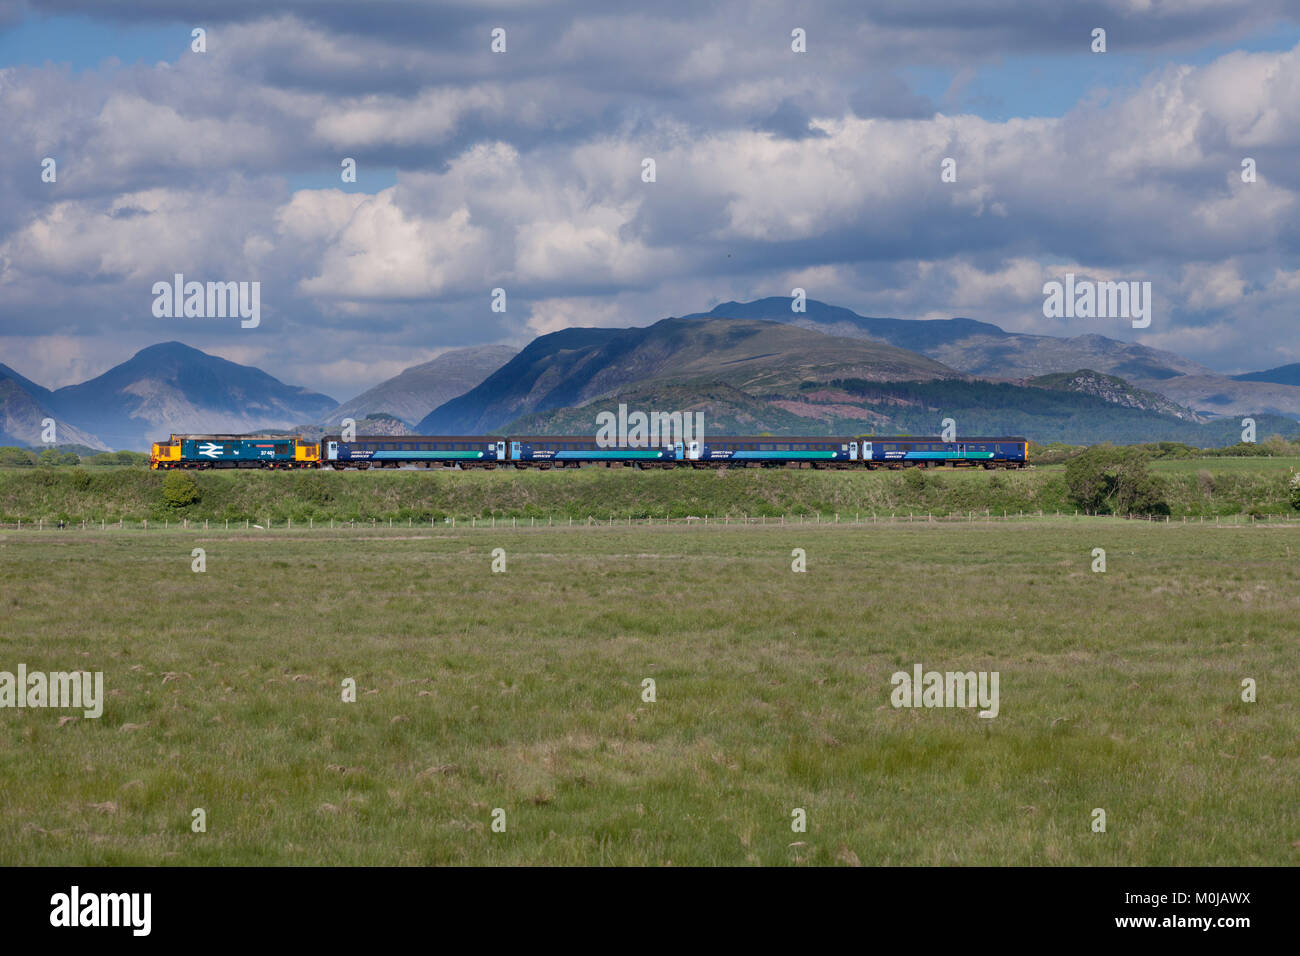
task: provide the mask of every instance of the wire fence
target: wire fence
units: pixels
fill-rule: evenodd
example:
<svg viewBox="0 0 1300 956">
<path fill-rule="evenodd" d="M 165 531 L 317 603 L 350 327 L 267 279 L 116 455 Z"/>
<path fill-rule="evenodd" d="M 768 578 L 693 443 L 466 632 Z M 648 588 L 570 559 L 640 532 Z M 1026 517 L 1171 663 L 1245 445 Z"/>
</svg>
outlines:
<svg viewBox="0 0 1300 956">
<path fill-rule="evenodd" d="M 56 531 L 310 531 L 453 529 L 522 529 L 620 527 L 747 527 L 913 525 L 938 525 L 1063 520 L 1087 522 L 1125 520 L 1167 525 L 1207 525 L 1218 527 L 1300 524 L 1300 514 L 1249 514 L 1185 516 L 1095 515 L 1077 511 L 995 511 L 987 510 L 954 513 L 886 512 L 770 515 L 630 516 L 527 516 L 449 517 L 424 520 L 390 518 L 301 520 L 268 518 L 262 519 L 112 519 L 64 521 L 42 518 L 0 523 L 0 530 L 37 532 Z"/>
</svg>

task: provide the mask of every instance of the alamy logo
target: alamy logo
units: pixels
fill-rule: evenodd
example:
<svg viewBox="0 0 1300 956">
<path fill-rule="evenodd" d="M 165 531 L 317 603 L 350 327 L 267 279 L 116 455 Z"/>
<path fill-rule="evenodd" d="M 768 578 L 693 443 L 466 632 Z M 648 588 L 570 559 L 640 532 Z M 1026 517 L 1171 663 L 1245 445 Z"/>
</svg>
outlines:
<svg viewBox="0 0 1300 956">
<path fill-rule="evenodd" d="M 917 663 L 912 674 L 902 671 L 893 673 L 890 684 L 895 685 L 890 697 L 892 707 L 982 707 L 977 716 L 984 718 L 995 718 L 999 711 L 999 672 L 923 672 L 922 664 Z"/>
<path fill-rule="evenodd" d="M 1049 318 L 1131 318 L 1133 328 L 1147 328 L 1151 322 L 1151 281 L 1106 281 L 1076 280 L 1074 273 L 1066 273 L 1064 282 L 1050 281 L 1043 285 L 1044 302 L 1043 315 Z"/>
<path fill-rule="evenodd" d="M 260 324 L 260 281 L 199 282 L 195 281 L 185 282 L 183 273 L 176 273 L 171 283 L 160 281 L 153 284 L 152 293 L 155 297 L 152 308 L 154 316 L 160 318 L 215 318 L 240 317 L 242 328 L 257 328 Z"/>
<path fill-rule="evenodd" d="M 101 717 L 103 708 L 103 672 L 28 672 L 25 664 L 19 664 L 17 674 L 0 670 L 0 708 L 21 707 L 83 708 L 83 716 L 92 719 Z"/>
<path fill-rule="evenodd" d="M 702 412 L 684 413 L 678 411 L 667 413 L 634 411 L 629 414 L 626 404 L 619 404 L 617 413 L 606 411 L 598 413 L 596 417 L 597 429 L 596 444 L 602 448 L 625 448 L 648 447 L 703 441 L 704 417 Z"/>
<path fill-rule="evenodd" d="M 148 936 L 151 931 L 151 893 L 81 893 L 78 886 L 73 885 L 68 893 L 56 893 L 51 898 L 50 925 L 56 927 L 130 927 L 136 937 Z"/>
</svg>

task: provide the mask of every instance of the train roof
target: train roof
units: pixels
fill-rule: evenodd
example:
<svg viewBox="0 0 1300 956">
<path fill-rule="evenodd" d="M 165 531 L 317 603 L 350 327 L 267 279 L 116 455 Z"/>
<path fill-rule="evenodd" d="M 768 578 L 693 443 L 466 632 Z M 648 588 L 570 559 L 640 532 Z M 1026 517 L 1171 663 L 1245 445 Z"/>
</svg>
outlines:
<svg viewBox="0 0 1300 956">
<path fill-rule="evenodd" d="M 851 441 L 944 442 L 949 441 L 939 436 L 915 436 L 911 435 L 893 436 L 870 435 L 836 436 L 743 435 L 739 436 L 706 434 L 695 438 L 705 443 L 728 442 L 764 443 L 781 442 L 830 443 L 846 443 Z M 508 437 L 514 441 L 596 441 L 595 435 L 558 435 L 526 436 L 514 435 Z M 951 440 L 955 442 L 1026 442 L 1027 438 L 1016 436 L 959 436 Z"/>
<path fill-rule="evenodd" d="M 959 435 L 952 439 L 946 439 L 941 436 L 914 436 L 910 435 L 898 436 L 867 436 L 855 436 L 855 440 L 864 441 L 894 441 L 898 442 L 909 441 L 968 443 L 969 442 L 1025 442 L 1029 440 L 1022 436 L 971 436 Z"/>
<path fill-rule="evenodd" d="M 506 436 L 482 435 L 436 435 L 432 436 L 412 435 L 389 435 L 377 434 L 375 435 L 358 435 L 351 441 L 355 442 L 368 441 L 401 441 L 408 442 L 431 441 L 451 441 L 498 442 L 507 440 Z M 333 440 L 342 441 L 340 433 L 322 435 L 322 440 Z"/>
<path fill-rule="evenodd" d="M 301 440 L 301 435 L 294 434 L 171 434 L 171 441 L 186 440 L 232 441 L 241 440 L 273 440 L 277 441 L 292 440 Z"/>
</svg>

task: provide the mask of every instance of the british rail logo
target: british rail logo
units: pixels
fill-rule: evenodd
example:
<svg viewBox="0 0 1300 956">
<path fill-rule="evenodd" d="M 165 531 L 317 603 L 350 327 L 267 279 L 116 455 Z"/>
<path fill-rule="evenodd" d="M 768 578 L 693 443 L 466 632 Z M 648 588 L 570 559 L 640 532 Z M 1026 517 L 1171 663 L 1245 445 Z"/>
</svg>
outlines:
<svg viewBox="0 0 1300 956">
<path fill-rule="evenodd" d="M 657 447 L 679 443 L 702 442 L 704 435 L 704 416 L 702 412 L 693 413 L 652 411 L 648 413 L 638 410 L 629 413 L 627 404 L 619 404 L 617 413 L 605 411 L 596 414 L 597 435 L 596 442 L 600 448 L 628 448 Z"/>
<path fill-rule="evenodd" d="M 999 713 L 999 672 L 923 672 L 922 665 L 917 663 L 911 675 L 904 671 L 894 672 L 890 681 L 894 688 L 890 696 L 891 705 L 896 708 L 981 707 L 978 717 L 992 719 Z"/>
<path fill-rule="evenodd" d="M 89 719 L 100 718 L 103 710 L 103 672 L 29 672 L 24 664 L 19 664 L 17 672 L 0 671 L 0 708 L 70 708 L 83 710 L 83 716 Z"/>
</svg>

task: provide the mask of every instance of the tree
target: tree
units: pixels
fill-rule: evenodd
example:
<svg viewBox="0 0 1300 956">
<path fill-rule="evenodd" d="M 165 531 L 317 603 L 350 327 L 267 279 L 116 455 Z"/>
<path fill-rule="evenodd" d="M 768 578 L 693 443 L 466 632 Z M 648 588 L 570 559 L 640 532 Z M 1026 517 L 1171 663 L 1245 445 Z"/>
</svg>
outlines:
<svg viewBox="0 0 1300 956">
<path fill-rule="evenodd" d="M 38 458 L 39 464 L 52 466 L 59 464 L 59 453 L 56 449 L 47 447 L 40 452 Z"/>
<path fill-rule="evenodd" d="M 178 510 L 201 500 L 201 493 L 197 482 L 194 476 L 186 472 L 173 471 L 168 473 L 164 478 L 162 484 L 162 495 L 167 505 Z"/>
<path fill-rule="evenodd" d="M 1300 473 L 1295 473 L 1291 478 L 1289 482 L 1289 493 L 1290 503 L 1293 509 L 1300 510 Z"/>
<path fill-rule="evenodd" d="M 36 465 L 36 454 L 27 449 L 11 446 L 0 447 L 0 466 L 7 467 Z"/>
<path fill-rule="evenodd" d="M 1070 500 L 1084 510 L 1090 512 L 1110 511 L 1117 514 L 1169 514 L 1169 508 L 1158 480 L 1150 474 L 1147 455 L 1141 449 L 1114 446 L 1107 443 L 1090 448 L 1066 464 L 1065 477 Z"/>
</svg>

